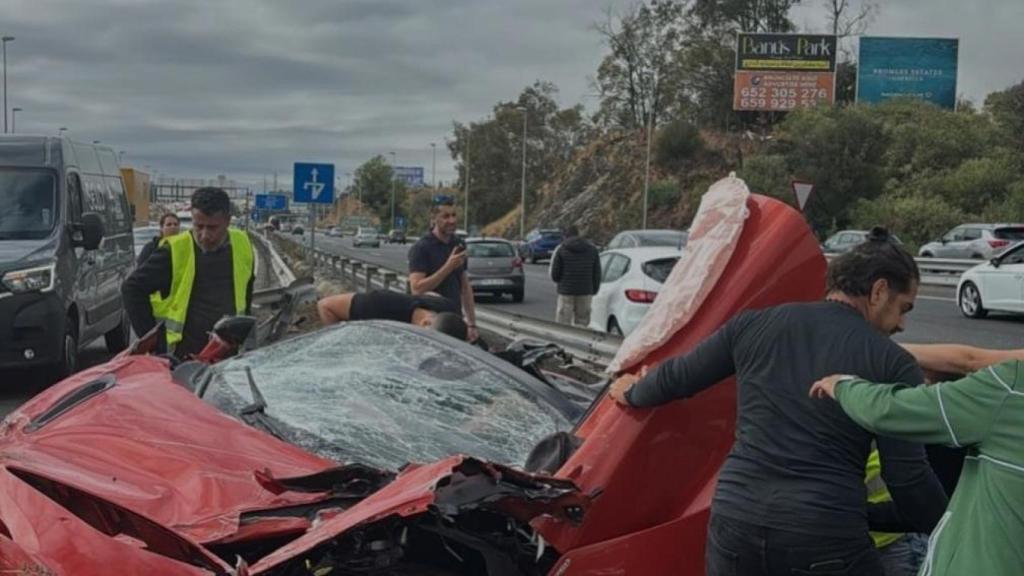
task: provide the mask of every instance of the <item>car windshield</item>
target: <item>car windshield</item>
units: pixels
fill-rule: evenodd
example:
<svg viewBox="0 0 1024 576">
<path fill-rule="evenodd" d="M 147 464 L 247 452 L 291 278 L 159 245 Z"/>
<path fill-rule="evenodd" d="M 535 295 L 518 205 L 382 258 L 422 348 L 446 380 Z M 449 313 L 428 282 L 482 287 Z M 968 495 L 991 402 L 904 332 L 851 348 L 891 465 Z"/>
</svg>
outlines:
<svg viewBox="0 0 1024 576">
<path fill-rule="evenodd" d="M 638 245 L 642 247 L 668 246 L 675 247 L 680 247 L 685 245 L 687 238 L 687 234 L 683 232 L 673 231 L 661 231 L 659 232 L 644 232 L 636 233 L 636 237 L 638 241 Z"/>
<path fill-rule="evenodd" d="M 994 230 L 993 235 L 996 239 L 1015 241 L 1019 241 L 1024 240 L 1024 227 L 1007 227 L 1005 228 L 998 228 Z"/>
<path fill-rule="evenodd" d="M 514 257 L 515 253 L 513 248 L 510 244 L 502 242 L 472 242 L 467 245 L 468 256 L 476 258 L 491 258 Z"/>
<path fill-rule="evenodd" d="M 53 173 L 43 170 L 15 169 L 11 170 L 0 170 L 0 239 L 42 239 L 47 237 L 53 229 L 56 221 L 56 181 Z"/>
<path fill-rule="evenodd" d="M 485 352 L 463 349 L 446 337 L 428 336 L 409 326 L 378 322 L 359 322 L 339 325 L 261 349 L 213 366 L 213 378 L 203 398 L 228 413 L 237 414 L 242 406 L 255 402 L 244 370 L 248 366 L 266 403 L 265 415 L 284 426 L 287 440 L 337 462 L 358 462 L 394 470 L 409 461 L 423 462 L 463 453 L 507 464 L 522 464 L 535 442 L 554 432 L 572 428 L 564 410 L 545 400 L 552 390 L 509 365 L 506 372 L 493 357 L 488 362 L 474 356 Z"/>
<path fill-rule="evenodd" d="M 563 235 L 561 231 L 557 230 L 540 230 L 539 233 L 543 239 L 554 239 L 561 240 Z"/>
</svg>

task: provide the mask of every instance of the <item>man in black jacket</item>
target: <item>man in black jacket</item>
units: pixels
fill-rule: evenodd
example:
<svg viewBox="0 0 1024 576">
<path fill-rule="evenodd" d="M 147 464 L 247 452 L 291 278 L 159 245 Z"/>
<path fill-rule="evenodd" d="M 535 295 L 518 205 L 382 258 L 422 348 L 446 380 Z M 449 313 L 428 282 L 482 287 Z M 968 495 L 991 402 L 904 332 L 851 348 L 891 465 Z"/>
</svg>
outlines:
<svg viewBox="0 0 1024 576">
<path fill-rule="evenodd" d="M 556 321 L 565 324 L 573 324 L 586 327 L 590 323 L 591 303 L 592 296 L 598 292 L 601 279 L 601 268 L 598 250 L 589 242 L 579 237 L 579 231 L 575 225 L 568 225 L 564 231 L 564 240 L 556 249 L 551 259 L 550 276 L 557 285 L 558 295 L 556 313 Z"/>
</svg>

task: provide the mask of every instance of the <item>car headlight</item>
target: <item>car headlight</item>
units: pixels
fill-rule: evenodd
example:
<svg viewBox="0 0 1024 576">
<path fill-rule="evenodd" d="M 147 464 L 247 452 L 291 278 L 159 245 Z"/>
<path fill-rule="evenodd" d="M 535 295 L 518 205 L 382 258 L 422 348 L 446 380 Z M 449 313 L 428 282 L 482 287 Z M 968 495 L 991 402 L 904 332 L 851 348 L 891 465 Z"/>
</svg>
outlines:
<svg viewBox="0 0 1024 576">
<path fill-rule="evenodd" d="M 2 283 L 13 293 L 22 293 L 34 291 L 46 292 L 52 289 L 54 285 L 55 275 L 55 263 L 50 265 L 20 270 L 9 271 L 2 276 Z"/>
</svg>

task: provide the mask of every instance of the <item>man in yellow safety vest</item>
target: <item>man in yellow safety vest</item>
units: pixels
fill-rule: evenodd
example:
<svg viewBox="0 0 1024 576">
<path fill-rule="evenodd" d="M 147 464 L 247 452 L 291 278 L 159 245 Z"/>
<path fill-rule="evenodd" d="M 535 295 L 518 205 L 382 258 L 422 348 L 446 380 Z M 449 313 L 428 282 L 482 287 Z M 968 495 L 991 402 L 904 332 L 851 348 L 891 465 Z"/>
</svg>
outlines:
<svg viewBox="0 0 1024 576">
<path fill-rule="evenodd" d="M 227 193 L 219 188 L 207 187 L 196 190 L 191 199 L 192 229 L 163 239 L 151 257 L 138 267 L 122 286 L 122 296 L 136 334 L 144 334 L 161 321 L 165 324 L 167 348 L 182 360 L 200 351 L 207 342 L 209 332 L 219 319 L 227 315 L 248 314 L 251 305 L 254 276 L 254 256 L 252 246 L 246 232 L 230 228 L 231 204 Z M 150 298 L 155 293 L 159 293 L 159 298 Z"/>
</svg>

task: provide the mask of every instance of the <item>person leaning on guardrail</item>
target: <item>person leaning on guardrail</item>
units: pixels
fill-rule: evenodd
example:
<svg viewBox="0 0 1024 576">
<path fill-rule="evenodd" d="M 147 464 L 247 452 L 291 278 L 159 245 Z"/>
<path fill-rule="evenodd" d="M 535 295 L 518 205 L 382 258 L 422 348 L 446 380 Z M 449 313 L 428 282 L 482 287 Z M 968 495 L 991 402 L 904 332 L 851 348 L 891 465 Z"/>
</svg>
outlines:
<svg viewBox="0 0 1024 576">
<path fill-rule="evenodd" d="M 448 300 L 436 294 L 430 294 L 413 296 L 386 290 L 376 290 L 366 293 L 342 293 L 322 298 L 318 302 L 317 308 L 322 324 L 328 325 L 346 321 L 371 320 L 391 320 L 431 328 L 461 340 L 466 340 L 468 330 L 465 322 L 455 311 L 453 304 Z"/>
<path fill-rule="evenodd" d="M 881 456 L 882 476 L 900 513 L 916 532 L 931 532 L 943 514 L 948 499 L 919 444 L 869 434 L 837 407 L 812 400 L 806 392 L 814 381 L 829 373 L 869 373 L 873 379 L 921 384 L 925 377 L 912 356 L 889 337 L 903 329 L 904 317 L 913 307 L 920 278 L 914 258 L 890 240 L 886 230 L 875 228 L 867 241 L 829 263 L 825 301 L 792 303 L 738 314 L 687 354 L 662 362 L 655 371 L 619 377 L 610 388 L 610 396 L 627 407 L 649 408 L 694 395 L 735 374 L 738 400 L 735 443 L 721 470 L 712 506 L 706 551 L 707 575 L 742 574 L 752 576 L 788 573 L 835 573 L 882 576 L 885 568 L 869 535 L 864 479 L 870 444 L 874 440 Z"/>
</svg>

